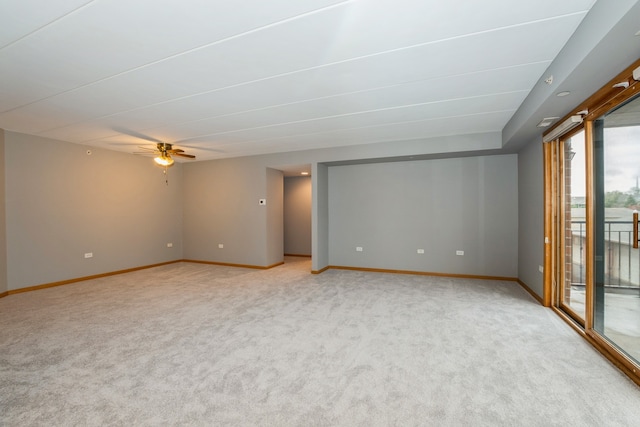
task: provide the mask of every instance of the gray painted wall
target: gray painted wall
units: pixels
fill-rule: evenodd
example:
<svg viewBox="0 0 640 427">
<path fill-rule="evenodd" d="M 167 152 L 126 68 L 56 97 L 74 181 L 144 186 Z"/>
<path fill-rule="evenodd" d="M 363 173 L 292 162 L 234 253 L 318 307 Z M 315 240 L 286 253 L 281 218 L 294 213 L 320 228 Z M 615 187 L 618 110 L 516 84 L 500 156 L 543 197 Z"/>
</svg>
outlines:
<svg viewBox="0 0 640 427">
<path fill-rule="evenodd" d="M 284 194 L 283 185 L 283 171 L 268 168 L 266 169 L 267 197 L 267 203 L 266 207 L 267 215 L 266 219 L 267 243 L 267 265 L 272 265 L 283 262 L 284 248 L 284 243 L 283 198 Z"/>
<path fill-rule="evenodd" d="M 543 274 L 538 270 L 538 266 L 543 265 L 544 255 L 544 187 L 543 160 L 543 149 L 541 140 L 536 138 L 524 147 L 518 154 L 518 204 L 519 218 L 518 239 L 519 243 L 518 278 L 539 296 L 543 297 Z"/>
<path fill-rule="evenodd" d="M 259 266 L 269 266 L 271 261 L 267 249 L 268 245 L 267 226 L 267 207 L 273 204 L 267 193 L 267 177 L 266 166 L 257 158 L 237 158 L 224 160 L 193 163 L 184 168 L 184 226 L 183 230 L 184 242 L 184 257 L 187 259 Z M 268 206 L 260 206 L 258 201 L 263 198 L 267 199 Z M 219 243 L 224 248 L 218 248 Z"/>
<path fill-rule="evenodd" d="M 5 131 L 6 225 L 8 290 L 15 289 L 174 260 L 182 258 L 182 169 L 179 164 L 170 169 L 168 187 L 160 170 L 149 158 Z M 93 258 L 85 259 L 83 254 L 93 252 Z M 167 248 L 167 243 L 174 243 L 172 248 Z M 93 152 L 87 156 L 88 148 Z"/>
<path fill-rule="evenodd" d="M 329 187 L 328 172 L 329 168 L 325 165 L 314 163 L 312 166 L 312 271 L 319 271 L 329 265 Z"/>
<path fill-rule="evenodd" d="M 517 277 L 518 196 L 517 155 L 511 155 L 329 167 L 329 265 L 492 276 Z M 464 256 L 456 256 L 456 250 L 464 250 Z M 363 252 L 356 252 L 357 246 L 363 247 Z M 424 254 L 418 254 L 416 249 L 424 249 Z"/>
<path fill-rule="evenodd" d="M 181 164 L 169 169 L 170 186 L 165 185 L 161 170 L 151 164 L 148 158 L 10 132 L 6 132 L 5 152 L 6 208 L 7 286 L 9 290 L 184 258 L 189 259 L 267 266 L 281 261 L 284 250 L 283 199 L 283 178 L 279 168 L 289 165 L 311 164 L 312 168 L 312 270 L 319 270 L 329 265 L 329 167 L 321 163 L 424 153 L 425 147 L 436 155 L 450 145 L 458 149 L 474 146 L 492 148 L 499 144 L 499 133 L 445 137 L 429 140 L 322 149 Z M 268 199 L 267 210 L 257 204 L 260 197 Z M 94 258 L 84 259 L 85 252 L 94 252 Z M 86 149 L 92 149 L 93 155 L 87 156 Z M 165 247 L 170 241 L 174 248 Z"/>
<path fill-rule="evenodd" d="M 311 256 L 311 228 L 312 188 L 311 177 L 284 177 L 284 254 L 305 255 Z"/>
<path fill-rule="evenodd" d="M 5 155 L 4 130 L 0 129 L 0 295 L 8 290 L 7 275 L 7 264 L 6 251 L 7 247 L 6 234 L 5 195 Z"/>
</svg>

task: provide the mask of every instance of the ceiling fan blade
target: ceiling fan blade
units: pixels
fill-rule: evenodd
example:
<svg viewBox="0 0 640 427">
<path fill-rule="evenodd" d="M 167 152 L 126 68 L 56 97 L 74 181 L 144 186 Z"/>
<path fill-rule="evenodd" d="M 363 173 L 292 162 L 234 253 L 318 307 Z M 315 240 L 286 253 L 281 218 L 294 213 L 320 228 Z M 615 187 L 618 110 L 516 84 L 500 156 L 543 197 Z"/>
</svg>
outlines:
<svg viewBox="0 0 640 427">
<path fill-rule="evenodd" d="M 192 145 L 185 145 L 180 143 L 180 145 L 186 148 L 190 149 L 194 149 L 206 151 L 217 152 L 221 153 L 225 153 L 225 151 L 220 149 L 209 148 L 200 146 Z"/>
<path fill-rule="evenodd" d="M 181 157 L 190 158 L 195 159 L 197 157 L 194 155 L 179 153 L 173 153 L 173 155 Z"/>
<path fill-rule="evenodd" d="M 182 153 L 185 151 L 181 149 L 169 149 L 171 150 L 167 150 L 167 152 L 172 153 Z"/>
<path fill-rule="evenodd" d="M 140 133 L 133 130 L 121 127 L 113 127 L 112 129 L 117 132 L 131 136 L 137 138 L 157 143 L 162 143 L 163 141 L 157 139 L 151 136 Z"/>
<path fill-rule="evenodd" d="M 141 146 L 136 147 L 143 150 L 146 150 L 152 152 L 157 152 L 155 151 L 159 152 L 156 148 L 152 148 Z"/>
</svg>

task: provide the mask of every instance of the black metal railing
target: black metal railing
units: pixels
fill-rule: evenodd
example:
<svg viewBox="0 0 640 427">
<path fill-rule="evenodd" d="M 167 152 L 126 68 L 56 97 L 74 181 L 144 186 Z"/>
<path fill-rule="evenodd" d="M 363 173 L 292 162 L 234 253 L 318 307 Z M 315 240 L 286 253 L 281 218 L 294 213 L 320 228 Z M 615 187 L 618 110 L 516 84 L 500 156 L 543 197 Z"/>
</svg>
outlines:
<svg viewBox="0 0 640 427">
<path fill-rule="evenodd" d="M 605 248 L 604 259 L 605 272 L 604 283 L 605 287 L 634 290 L 640 290 L 640 249 L 633 249 L 633 239 L 638 237 L 633 235 L 633 221 L 606 221 L 604 231 Z M 571 285 L 583 285 L 586 281 L 586 261 L 585 257 L 586 229 L 586 221 L 571 221 L 572 239 L 571 246 L 572 274 Z"/>
</svg>

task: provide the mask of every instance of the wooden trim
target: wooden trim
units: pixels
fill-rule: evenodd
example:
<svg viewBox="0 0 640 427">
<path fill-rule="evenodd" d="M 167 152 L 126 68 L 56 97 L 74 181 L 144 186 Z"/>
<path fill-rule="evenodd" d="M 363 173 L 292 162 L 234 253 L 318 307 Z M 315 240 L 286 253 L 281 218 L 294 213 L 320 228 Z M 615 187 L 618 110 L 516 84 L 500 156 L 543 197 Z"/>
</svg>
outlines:
<svg viewBox="0 0 640 427">
<path fill-rule="evenodd" d="M 330 269 L 330 266 L 327 266 L 319 270 L 311 270 L 311 274 L 320 274 Z"/>
<path fill-rule="evenodd" d="M 181 260 L 175 260 L 161 263 L 121 270 L 94 275 L 87 276 L 50 283 L 27 287 L 8 291 L 6 295 L 11 295 L 21 293 L 34 291 L 74 283 L 95 279 L 132 272 L 155 267 L 181 262 Z"/>
<path fill-rule="evenodd" d="M 524 288 L 524 290 L 528 292 L 532 297 L 542 305 L 544 306 L 544 300 L 538 295 L 528 286 L 522 281 L 519 279 L 517 279 L 518 284 L 520 284 L 520 286 Z"/>
<path fill-rule="evenodd" d="M 624 78 L 614 79 L 618 82 L 626 80 L 628 83 L 630 78 L 631 82 L 629 87 L 623 89 L 617 88 L 609 88 L 610 99 L 603 103 L 593 108 L 586 117 L 589 120 L 595 120 L 632 97 L 635 96 L 640 85 L 631 76 Z"/>
<path fill-rule="evenodd" d="M 551 309 L 575 331 L 581 336 L 609 361 L 623 373 L 629 377 L 636 385 L 640 386 L 640 367 L 636 366 L 625 358 L 621 359 L 617 352 L 604 340 L 601 337 L 594 333 L 589 333 L 586 331 L 567 314 L 557 307 L 551 307 Z"/>
<path fill-rule="evenodd" d="M 0 298 L 1 298 L 5 297 L 9 295 L 9 292 L 7 291 L 0 293 Z"/>
<path fill-rule="evenodd" d="M 558 120 L 557 124 L 547 130 L 544 134 L 551 132 L 557 126 L 572 116 L 586 110 L 589 112 L 584 118 L 587 120 L 592 120 L 596 119 L 601 115 L 607 112 L 601 106 L 605 105 L 610 106 L 609 109 L 614 105 L 613 100 L 619 103 L 633 95 L 637 85 L 633 77 L 633 70 L 640 66 L 640 58 L 603 86 L 596 92 L 580 104 L 565 116 Z M 631 83 L 628 89 L 617 88 L 613 88 L 613 85 L 625 80 Z"/>
<path fill-rule="evenodd" d="M 313 257 L 311 255 L 301 254 L 289 254 L 285 253 L 284 256 L 297 257 L 302 257 L 309 258 Z"/>
<path fill-rule="evenodd" d="M 341 266 L 335 266 L 331 265 L 322 270 L 331 269 L 347 270 L 369 272 L 400 274 L 422 275 L 427 276 L 473 279 L 491 280 L 510 281 L 518 282 L 518 279 L 513 277 L 495 276 L 470 275 L 464 274 L 441 273 L 437 272 L 427 272 L 408 270 L 382 269 L 376 268 Z"/>
<path fill-rule="evenodd" d="M 596 332 L 593 330 L 587 330 L 585 333 L 586 339 L 613 364 L 624 373 L 633 381 L 640 386 L 640 366 L 633 362 L 626 356 L 618 350 Z"/>
<path fill-rule="evenodd" d="M 553 253 L 552 249 L 553 209 L 553 156 L 552 143 L 543 143 L 544 172 L 544 216 L 543 257 L 543 306 L 547 307 L 551 306 L 552 296 L 552 269 Z"/>
<path fill-rule="evenodd" d="M 632 215 L 633 227 L 633 245 L 632 245 L 634 249 L 638 249 L 638 212 L 634 211 Z"/>
<path fill-rule="evenodd" d="M 276 263 L 271 265 L 265 266 L 251 265 L 230 263 L 210 261 L 198 260 L 183 259 L 182 262 L 188 262 L 193 263 L 213 265 L 234 267 L 255 269 L 264 270 L 270 269 L 284 264 L 284 261 Z"/>
<path fill-rule="evenodd" d="M 586 262 L 585 289 L 585 330 L 593 329 L 594 315 L 594 298 L 595 276 L 595 267 L 594 263 L 595 257 L 595 214 L 594 199 L 595 195 L 594 180 L 594 157 L 593 134 L 593 121 L 590 120 L 585 123 L 584 129 L 585 133 L 585 154 L 586 162 L 585 166 L 586 176 L 586 207 L 585 216 L 586 226 L 585 258 Z"/>
<path fill-rule="evenodd" d="M 562 311 L 575 322 L 584 328 L 586 320 L 577 312 L 569 305 L 568 305 L 563 302 L 556 307 L 554 307 Z M 585 313 L 585 318 L 586 316 L 586 311 Z"/>
</svg>

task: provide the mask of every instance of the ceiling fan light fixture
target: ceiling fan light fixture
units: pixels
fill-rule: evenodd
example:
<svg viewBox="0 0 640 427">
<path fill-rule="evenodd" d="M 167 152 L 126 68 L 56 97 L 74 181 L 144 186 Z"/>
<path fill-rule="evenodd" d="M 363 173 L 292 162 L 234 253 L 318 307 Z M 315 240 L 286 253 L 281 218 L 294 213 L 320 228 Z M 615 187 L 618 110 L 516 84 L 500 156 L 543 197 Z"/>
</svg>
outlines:
<svg viewBox="0 0 640 427">
<path fill-rule="evenodd" d="M 159 165 L 165 167 L 169 167 L 173 165 L 174 164 L 174 160 L 169 156 L 162 154 L 154 158 L 154 161 Z"/>
</svg>

